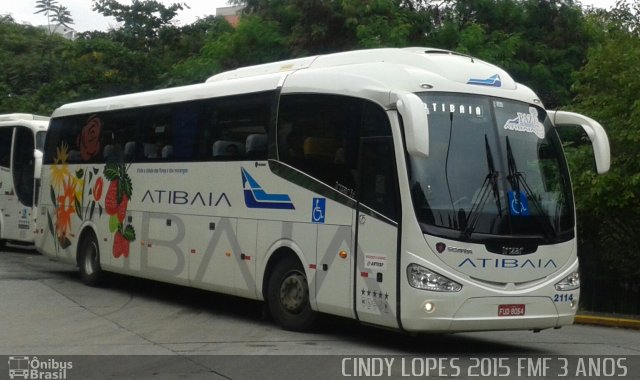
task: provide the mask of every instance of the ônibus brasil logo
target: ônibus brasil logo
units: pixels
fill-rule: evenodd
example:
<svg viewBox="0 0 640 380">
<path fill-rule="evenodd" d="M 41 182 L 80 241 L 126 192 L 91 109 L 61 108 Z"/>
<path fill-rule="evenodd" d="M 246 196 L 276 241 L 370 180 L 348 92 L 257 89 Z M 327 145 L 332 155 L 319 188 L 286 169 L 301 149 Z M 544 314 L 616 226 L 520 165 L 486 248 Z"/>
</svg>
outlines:
<svg viewBox="0 0 640 380">
<path fill-rule="evenodd" d="M 55 379 L 59 380 L 66 379 L 69 371 L 74 367 L 71 361 L 62 361 L 52 358 L 44 359 L 40 359 L 36 356 L 32 357 L 26 356 L 9 356 L 8 363 L 10 379 L 27 379 L 31 380 L 48 379 Z"/>
</svg>

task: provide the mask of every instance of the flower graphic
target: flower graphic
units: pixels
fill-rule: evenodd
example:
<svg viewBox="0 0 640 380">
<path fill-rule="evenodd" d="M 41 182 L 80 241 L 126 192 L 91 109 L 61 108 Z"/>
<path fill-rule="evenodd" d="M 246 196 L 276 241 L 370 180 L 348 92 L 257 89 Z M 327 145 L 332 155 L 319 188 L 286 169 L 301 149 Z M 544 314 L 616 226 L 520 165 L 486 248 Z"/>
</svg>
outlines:
<svg viewBox="0 0 640 380">
<path fill-rule="evenodd" d="M 83 178 L 79 177 L 74 177 L 72 178 L 75 191 L 75 198 L 78 202 L 82 203 L 83 199 L 84 187 L 85 180 Z"/>
<path fill-rule="evenodd" d="M 98 175 L 99 167 L 88 167 L 77 169 L 74 173 L 70 173 L 67 161 L 69 154 L 69 145 L 63 141 L 57 150 L 51 170 L 51 184 L 50 188 L 51 202 L 55 209 L 53 213 L 47 212 L 48 227 L 54 239 L 56 250 L 68 248 L 72 243 L 69 238 L 74 236 L 70 233 L 74 214 L 78 217 L 80 222 L 93 219 L 95 213 L 101 217 L 104 211 L 99 201 L 103 193 L 104 179 Z M 80 135 L 77 140 L 81 140 Z"/>
<path fill-rule="evenodd" d="M 88 161 L 92 157 L 96 155 L 100 150 L 100 133 L 102 129 L 102 122 L 100 118 L 93 114 L 89 119 L 77 139 L 77 144 L 80 150 L 81 157 L 84 161 Z"/>
<path fill-rule="evenodd" d="M 69 173 L 67 162 L 69 149 L 67 144 L 63 142 L 60 147 L 56 148 L 56 153 L 57 153 L 52 166 L 51 167 L 51 179 L 52 185 L 56 188 L 61 188 L 63 185 Z"/>
<path fill-rule="evenodd" d="M 56 210 L 56 220 L 55 229 L 57 233 L 57 239 L 63 248 L 71 244 L 70 243 L 67 237 L 69 231 L 71 227 L 71 218 L 75 213 L 75 184 L 71 181 L 65 181 L 63 185 L 64 190 L 62 194 L 57 197 L 58 204 Z"/>
</svg>

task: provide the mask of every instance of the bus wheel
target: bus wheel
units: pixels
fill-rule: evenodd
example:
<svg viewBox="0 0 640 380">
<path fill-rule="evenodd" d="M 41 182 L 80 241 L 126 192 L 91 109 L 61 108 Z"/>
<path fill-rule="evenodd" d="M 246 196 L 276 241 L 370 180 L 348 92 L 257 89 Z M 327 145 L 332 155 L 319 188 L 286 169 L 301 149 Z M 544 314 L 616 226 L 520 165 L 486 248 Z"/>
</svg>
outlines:
<svg viewBox="0 0 640 380">
<path fill-rule="evenodd" d="M 82 280 L 86 285 L 93 286 L 97 286 L 102 278 L 102 271 L 100 263 L 99 247 L 94 232 L 89 232 L 82 240 L 79 249 L 78 256 L 79 254 L 78 260 L 79 270 Z"/>
<path fill-rule="evenodd" d="M 289 256 L 277 264 L 269 279 L 267 291 L 267 305 L 274 320 L 284 328 L 288 330 L 299 331 L 308 330 L 313 324 L 317 317 L 317 313 L 311 309 L 309 298 L 309 291 L 307 279 L 303 268 L 295 257 Z"/>
</svg>

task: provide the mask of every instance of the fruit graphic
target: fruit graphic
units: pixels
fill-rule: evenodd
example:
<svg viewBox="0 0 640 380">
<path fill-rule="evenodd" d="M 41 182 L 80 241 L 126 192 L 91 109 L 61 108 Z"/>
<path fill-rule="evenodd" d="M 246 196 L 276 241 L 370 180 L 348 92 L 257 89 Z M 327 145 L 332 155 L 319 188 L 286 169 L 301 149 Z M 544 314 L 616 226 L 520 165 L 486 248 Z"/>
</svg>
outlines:
<svg viewBox="0 0 640 380">
<path fill-rule="evenodd" d="M 116 231 L 114 236 L 113 249 L 113 256 L 117 258 L 121 256 L 128 257 L 129 253 L 129 241 L 125 239 L 124 235 L 120 231 Z"/>
<path fill-rule="evenodd" d="M 105 200 L 105 209 L 108 215 L 112 215 L 116 214 L 118 210 L 117 193 L 119 181 L 118 179 L 115 179 L 110 182 Z"/>
<path fill-rule="evenodd" d="M 132 225 L 125 225 L 125 218 L 127 211 L 128 204 L 132 194 L 132 187 L 131 180 L 127 173 L 127 169 L 123 163 L 108 163 L 103 172 L 105 178 L 110 181 L 105 199 L 105 209 L 108 215 L 110 215 L 109 226 L 110 231 L 114 234 L 112 254 L 116 259 L 122 256 L 128 258 L 130 250 L 130 242 L 136 239 L 135 231 Z"/>
<path fill-rule="evenodd" d="M 122 223 L 126 214 L 128 203 L 128 198 L 126 194 L 123 194 L 122 200 L 118 206 L 117 211 L 117 217 L 119 222 Z"/>
</svg>

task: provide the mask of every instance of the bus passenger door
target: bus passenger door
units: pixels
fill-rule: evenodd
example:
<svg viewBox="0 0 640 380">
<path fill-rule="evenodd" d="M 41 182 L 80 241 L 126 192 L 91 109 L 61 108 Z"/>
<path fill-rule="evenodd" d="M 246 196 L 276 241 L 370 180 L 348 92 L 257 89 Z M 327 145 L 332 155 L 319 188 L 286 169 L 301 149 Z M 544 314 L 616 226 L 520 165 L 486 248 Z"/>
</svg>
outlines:
<svg viewBox="0 0 640 380">
<path fill-rule="evenodd" d="M 30 129 L 23 126 L 19 126 L 15 129 L 12 154 L 12 173 L 14 192 L 15 194 L 13 202 L 8 202 L 7 207 L 9 212 L 12 216 L 7 221 L 7 227 L 10 227 L 13 232 L 11 238 L 24 241 L 33 239 L 34 228 L 31 215 L 33 203 L 34 189 L 34 166 L 35 162 L 33 152 L 35 148 L 35 140 L 33 132 Z"/>
<path fill-rule="evenodd" d="M 398 327 L 396 302 L 397 296 L 398 232 L 399 208 L 396 169 L 393 151 L 393 140 L 389 137 L 362 137 L 359 156 L 360 168 L 359 203 L 354 224 L 357 242 L 357 262 L 355 288 L 355 307 L 359 321 L 395 328 Z"/>
<path fill-rule="evenodd" d="M 0 129 L 0 213 L 0 227 L 1 233 L 0 238 L 5 239 L 10 238 L 14 233 L 14 231 L 8 231 L 11 218 L 11 211 L 14 206 L 9 205 L 17 202 L 15 194 L 13 190 L 12 182 L 12 174 L 10 169 L 11 159 L 11 151 L 14 127 L 4 127 Z"/>
</svg>

